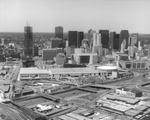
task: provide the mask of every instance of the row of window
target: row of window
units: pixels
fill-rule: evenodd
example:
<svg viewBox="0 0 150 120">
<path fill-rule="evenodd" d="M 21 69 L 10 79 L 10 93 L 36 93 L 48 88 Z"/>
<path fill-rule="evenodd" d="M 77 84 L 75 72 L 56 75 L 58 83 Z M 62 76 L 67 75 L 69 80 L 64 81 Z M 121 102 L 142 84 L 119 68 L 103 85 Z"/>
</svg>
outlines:
<svg viewBox="0 0 150 120">
<path fill-rule="evenodd" d="M 126 63 L 126 68 L 132 68 L 130 67 L 135 68 L 145 68 L 145 63 Z"/>
<path fill-rule="evenodd" d="M 34 78 L 40 77 L 41 78 L 45 78 L 49 77 L 49 74 L 21 74 L 21 76 L 20 74 L 21 78 L 25 78 L 29 77 Z"/>
</svg>

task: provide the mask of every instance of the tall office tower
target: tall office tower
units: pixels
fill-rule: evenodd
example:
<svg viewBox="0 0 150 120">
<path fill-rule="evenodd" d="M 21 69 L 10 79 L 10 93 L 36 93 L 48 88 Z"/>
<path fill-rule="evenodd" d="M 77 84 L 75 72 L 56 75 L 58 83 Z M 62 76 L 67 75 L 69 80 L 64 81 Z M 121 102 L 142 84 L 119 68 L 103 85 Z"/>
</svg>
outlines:
<svg viewBox="0 0 150 120">
<path fill-rule="evenodd" d="M 97 54 L 98 56 L 98 61 L 101 62 L 103 54 L 103 50 L 102 45 L 102 44 L 97 46 L 93 46 L 92 52 Z"/>
<path fill-rule="evenodd" d="M 101 35 L 101 43 L 103 48 L 109 48 L 109 30 L 99 30 L 99 32 Z"/>
<path fill-rule="evenodd" d="M 63 27 L 59 26 L 57 27 L 55 27 L 55 38 L 62 38 L 63 41 Z"/>
<path fill-rule="evenodd" d="M 91 29 L 88 31 L 87 38 L 88 40 L 89 38 L 89 44 L 90 48 L 92 48 L 93 40 L 93 33 L 96 33 L 96 31 Z"/>
<path fill-rule="evenodd" d="M 70 48 L 72 46 L 77 47 L 77 31 L 69 31 L 68 34 L 68 44 Z"/>
<path fill-rule="evenodd" d="M 24 54 L 27 56 L 32 56 L 33 54 L 33 38 L 32 27 L 31 26 L 27 26 L 25 27 L 24 28 Z"/>
<path fill-rule="evenodd" d="M 103 54 L 102 52 L 103 52 L 101 41 L 101 34 L 97 33 L 93 33 L 93 44 L 92 51 L 93 53 L 97 53 L 98 57 L 98 62 L 100 62 Z"/>
<path fill-rule="evenodd" d="M 57 55 L 59 53 L 63 53 L 63 49 L 51 48 L 47 49 L 43 49 L 42 52 L 42 60 L 54 60 L 54 59 Z"/>
<path fill-rule="evenodd" d="M 99 56 L 103 56 L 103 51 L 102 44 L 98 46 L 97 47 L 97 51 L 98 49 L 97 53 Z"/>
<path fill-rule="evenodd" d="M 62 45 L 61 47 L 62 43 L 62 38 L 51 38 L 51 48 L 62 48 Z"/>
<path fill-rule="evenodd" d="M 141 45 L 141 41 L 138 41 L 138 50 L 141 51 L 142 49 Z"/>
<path fill-rule="evenodd" d="M 112 50 L 112 49 L 115 50 L 119 50 L 119 34 L 116 34 L 116 32 L 110 32 L 109 43 L 109 49 Z"/>
<path fill-rule="evenodd" d="M 97 46 L 101 45 L 101 34 L 97 33 L 93 33 L 93 46 Z"/>
<path fill-rule="evenodd" d="M 84 32 L 78 32 L 77 39 L 77 46 L 79 49 L 82 44 L 82 40 L 84 39 Z"/>
<path fill-rule="evenodd" d="M 34 56 L 38 56 L 38 52 L 39 48 L 38 45 L 34 45 Z"/>
<path fill-rule="evenodd" d="M 134 56 L 135 51 L 133 50 L 135 49 L 134 46 L 135 45 L 130 45 L 128 48 L 128 55 L 133 56 Z"/>
<path fill-rule="evenodd" d="M 114 45 L 116 32 L 110 32 L 109 43 L 109 48 L 110 50 L 114 49 Z"/>
<path fill-rule="evenodd" d="M 126 47 L 126 43 L 127 44 L 125 39 L 124 39 L 121 44 L 121 50 L 120 50 L 123 54 L 124 52 Z"/>
<path fill-rule="evenodd" d="M 119 42 L 120 34 L 116 34 L 115 36 L 115 40 L 114 44 L 113 48 L 114 46 L 114 50 L 119 50 Z"/>
<path fill-rule="evenodd" d="M 128 47 L 128 44 L 129 34 L 128 30 L 121 30 L 120 34 L 119 43 L 119 50 L 121 50 L 121 45 L 122 41 L 124 41 L 125 39 L 126 43 L 125 49 L 129 48 Z"/>
<path fill-rule="evenodd" d="M 134 33 L 130 35 L 132 36 L 129 37 L 129 45 L 136 45 L 134 46 L 138 47 L 138 33 Z"/>
</svg>

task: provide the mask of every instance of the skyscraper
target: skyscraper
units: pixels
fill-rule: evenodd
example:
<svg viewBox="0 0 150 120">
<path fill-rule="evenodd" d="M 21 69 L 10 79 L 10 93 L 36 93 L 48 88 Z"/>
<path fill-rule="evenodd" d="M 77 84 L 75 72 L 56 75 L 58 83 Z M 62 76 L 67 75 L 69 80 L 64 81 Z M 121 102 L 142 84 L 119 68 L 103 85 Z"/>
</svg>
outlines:
<svg viewBox="0 0 150 120">
<path fill-rule="evenodd" d="M 126 45 L 126 40 L 124 39 L 121 44 L 121 52 L 124 53 Z"/>
<path fill-rule="evenodd" d="M 117 33 L 113 32 L 110 32 L 109 43 L 109 48 L 111 51 L 114 47 L 115 35 Z"/>
<path fill-rule="evenodd" d="M 128 47 L 129 34 L 128 30 L 121 30 L 120 34 L 119 43 L 119 50 L 121 50 L 121 45 L 122 41 L 124 41 L 125 39 L 126 43 L 125 49 L 127 49 Z"/>
<path fill-rule="evenodd" d="M 72 46 L 77 47 L 77 31 L 69 31 L 68 34 L 68 46 L 71 47 Z"/>
<path fill-rule="evenodd" d="M 101 34 L 97 33 L 93 33 L 93 46 L 97 46 L 101 45 Z"/>
<path fill-rule="evenodd" d="M 38 45 L 34 45 L 34 56 L 38 56 L 38 52 L 39 48 Z"/>
<path fill-rule="evenodd" d="M 116 32 L 110 32 L 109 43 L 109 49 L 112 50 L 112 49 L 115 50 L 119 50 L 119 34 L 116 34 Z"/>
<path fill-rule="evenodd" d="M 101 35 L 101 43 L 103 48 L 109 48 L 109 30 L 99 30 L 99 32 Z"/>
<path fill-rule="evenodd" d="M 79 49 L 82 44 L 82 40 L 84 39 L 84 32 L 78 32 L 77 41 L 77 46 Z"/>
<path fill-rule="evenodd" d="M 32 27 L 28 26 L 27 26 L 25 27 L 24 28 L 24 54 L 27 56 L 32 56 L 33 54 L 33 38 Z"/>
<path fill-rule="evenodd" d="M 96 31 L 91 29 L 88 31 L 87 38 L 89 41 L 89 46 L 92 47 L 91 45 L 93 42 L 93 33 L 96 33 Z"/>
<path fill-rule="evenodd" d="M 51 38 L 51 48 L 59 48 L 63 46 L 59 46 L 62 44 L 62 39 L 60 38 Z"/>
<path fill-rule="evenodd" d="M 57 27 L 55 27 L 55 38 L 62 38 L 63 41 L 63 27 L 59 26 Z"/>
<path fill-rule="evenodd" d="M 120 34 L 116 34 L 115 37 L 114 46 L 114 50 L 119 50 L 119 42 Z"/>
<path fill-rule="evenodd" d="M 130 35 L 129 40 L 128 42 L 130 42 L 127 44 L 132 45 L 136 45 L 134 46 L 138 47 L 138 33 L 134 33 Z"/>
</svg>

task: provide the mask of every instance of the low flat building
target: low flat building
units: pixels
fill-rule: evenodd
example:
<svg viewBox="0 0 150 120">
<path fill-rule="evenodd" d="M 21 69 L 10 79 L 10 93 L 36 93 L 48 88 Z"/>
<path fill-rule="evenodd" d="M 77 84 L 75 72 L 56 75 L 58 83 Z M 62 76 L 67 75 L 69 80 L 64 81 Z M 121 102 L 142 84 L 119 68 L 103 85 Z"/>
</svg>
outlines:
<svg viewBox="0 0 150 120">
<path fill-rule="evenodd" d="M 43 69 L 39 69 L 35 67 L 32 68 L 20 68 L 20 71 L 18 76 L 17 81 L 28 80 L 35 79 L 50 78 L 51 73 L 49 73 L 51 72 Z"/>
<path fill-rule="evenodd" d="M 117 88 L 116 91 L 117 94 L 125 95 L 131 97 L 141 97 L 142 96 L 142 92 L 140 90 L 136 89 L 130 89 L 122 87 L 121 88 Z"/>
<path fill-rule="evenodd" d="M 72 76 L 70 77 L 76 76 L 80 77 L 78 76 L 88 75 L 98 75 L 98 71 L 94 69 L 90 68 L 52 68 L 48 70 L 51 72 L 51 76 L 55 78 L 59 78 L 58 79 L 63 77 L 67 77 Z"/>
</svg>

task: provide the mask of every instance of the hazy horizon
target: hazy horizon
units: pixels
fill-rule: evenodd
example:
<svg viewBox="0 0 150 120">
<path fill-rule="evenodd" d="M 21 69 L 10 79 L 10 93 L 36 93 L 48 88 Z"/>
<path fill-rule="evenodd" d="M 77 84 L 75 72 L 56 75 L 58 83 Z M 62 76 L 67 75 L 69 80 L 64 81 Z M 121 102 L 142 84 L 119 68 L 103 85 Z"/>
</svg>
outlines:
<svg viewBox="0 0 150 120">
<path fill-rule="evenodd" d="M 84 31 L 86 34 L 90 28 L 97 31 L 101 29 L 108 29 L 111 33 L 111 31 L 115 31 L 119 34 L 121 30 L 127 30 L 131 33 L 150 34 L 150 13 L 149 15 L 150 7 L 150 0 L 0 0 L 0 32 L 24 32 L 24 26 L 26 26 L 27 20 L 33 28 L 33 32 L 37 32 L 48 33 L 46 32 L 54 33 L 56 26 L 62 26 L 64 29 L 64 33 L 72 30 L 79 31 Z"/>
</svg>

